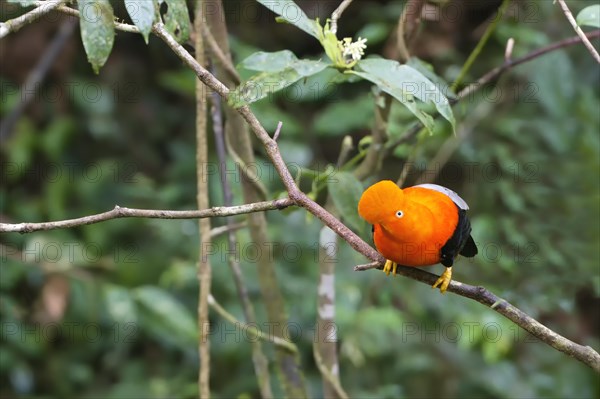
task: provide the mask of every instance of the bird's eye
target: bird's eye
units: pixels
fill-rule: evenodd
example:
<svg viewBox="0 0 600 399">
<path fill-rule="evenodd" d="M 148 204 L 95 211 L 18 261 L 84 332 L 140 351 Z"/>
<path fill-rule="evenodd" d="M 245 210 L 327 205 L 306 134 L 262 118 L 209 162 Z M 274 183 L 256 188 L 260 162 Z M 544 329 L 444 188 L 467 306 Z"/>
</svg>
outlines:
<svg viewBox="0 0 600 399">
<path fill-rule="evenodd" d="M 403 211 L 399 210 L 397 211 L 396 212 L 396 217 L 401 218 L 405 215 L 404 214 Z"/>
</svg>

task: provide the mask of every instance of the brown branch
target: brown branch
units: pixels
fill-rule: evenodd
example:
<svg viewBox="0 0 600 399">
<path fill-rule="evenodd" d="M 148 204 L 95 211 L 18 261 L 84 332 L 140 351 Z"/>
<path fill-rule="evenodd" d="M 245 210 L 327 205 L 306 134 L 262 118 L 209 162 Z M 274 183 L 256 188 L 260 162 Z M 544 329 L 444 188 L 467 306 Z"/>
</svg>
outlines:
<svg viewBox="0 0 600 399">
<path fill-rule="evenodd" d="M 408 0 L 406 3 L 399 20 L 396 33 L 397 47 L 402 61 L 405 62 L 411 57 L 409 49 L 407 44 L 410 40 L 421 14 L 422 9 L 427 1 L 424 0 Z"/>
<path fill-rule="evenodd" d="M 600 55 L 596 49 L 592 45 L 588 38 L 578 25 L 576 21 L 564 0 L 557 0 L 560 6 L 567 19 L 590 53 L 596 61 L 596 62 L 600 64 Z"/>
<path fill-rule="evenodd" d="M 316 336 L 314 342 L 315 360 L 323 377 L 323 397 L 334 399 L 344 397 L 338 392 L 341 385 L 339 381 L 339 366 L 337 350 L 338 341 L 335 326 L 335 269 L 337 260 L 338 236 L 334 235 L 328 227 L 324 225 L 321 229 L 319 237 L 319 278 L 317 304 Z M 334 207 L 329 196 L 327 202 L 327 208 Z"/>
<path fill-rule="evenodd" d="M 241 222 L 239 223 L 235 223 L 231 225 L 227 225 L 223 226 L 215 227 L 211 229 L 211 238 L 215 238 L 223 234 L 225 234 L 231 231 L 234 231 L 247 227 L 247 223 L 245 222 Z"/>
<path fill-rule="evenodd" d="M 260 257 L 256 265 L 260 291 L 265 307 L 267 319 L 274 327 L 272 333 L 285 338 L 288 333 L 284 327 L 287 323 L 288 319 L 285 308 L 285 297 L 280 289 L 276 274 L 274 258 L 269 256 Z M 284 397 L 297 398 L 307 397 L 307 386 L 301 366 L 299 356 L 276 348 L 274 365 L 283 389 Z M 248 128 L 240 114 L 230 107 L 226 107 L 224 111 L 226 119 L 225 130 L 226 143 L 230 143 L 229 148 L 231 157 L 235 152 L 239 157 L 239 161 L 246 166 L 255 163 L 252 138 Z M 231 60 L 230 48 L 228 38 L 228 31 L 224 16 L 223 2 L 219 0 L 213 2 L 216 13 L 222 17 L 211 18 L 208 22 L 215 39 L 225 55 Z M 267 221 L 264 212 L 258 212 L 247 215 L 250 237 L 253 242 L 265 242 L 269 240 Z M 242 174 L 241 184 L 244 201 L 250 203 L 263 199 L 266 190 L 259 179 Z M 236 84 L 223 72 L 223 86 L 232 87 Z"/>
<path fill-rule="evenodd" d="M 457 99 L 452 102 L 453 105 L 463 99 L 480 89 L 487 84 L 497 79 L 507 70 L 556 50 L 579 43 L 583 40 L 578 36 L 574 36 L 560 41 L 533 51 L 524 56 L 514 60 L 508 60 L 503 64 L 491 70 L 485 74 L 475 82 L 466 87 L 457 94 Z M 590 39 L 600 37 L 600 30 L 596 30 L 589 33 L 587 37 Z"/>
<path fill-rule="evenodd" d="M 458 93 L 456 98 L 450 100 L 451 105 L 454 105 L 471 95 L 498 78 L 506 71 L 519 65 L 530 61 L 553 51 L 580 43 L 583 40 L 578 36 L 574 36 L 554 43 L 531 52 L 524 56 L 514 60 L 510 60 L 491 70 L 485 74 L 475 82 L 467 86 Z M 391 152 L 395 147 L 412 139 L 423 127 L 421 123 L 417 123 L 405 132 L 402 136 L 397 139 L 387 143 L 385 147 L 387 153 Z M 587 33 L 587 37 L 591 39 L 600 37 L 600 29 Z"/>
<path fill-rule="evenodd" d="M 205 247 L 211 243 L 211 221 L 207 218 L 199 219 L 199 256 L 197 270 L 197 275 L 199 286 L 199 296 L 197 309 L 200 338 L 198 342 L 198 351 L 200 363 L 198 376 L 199 398 L 210 399 L 210 364 L 209 311 L 209 296 L 211 292 L 212 272 L 210 258 L 202 255 Z M 203 85 L 200 81 L 196 81 L 196 127 L 196 167 L 197 203 L 199 209 L 207 209 L 209 205 L 208 171 L 204 166 L 208 161 L 207 96 Z M 203 35 L 197 34 L 194 41 L 196 60 L 200 65 L 206 64 Z M 199 33 L 201 21 L 205 17 L 201 14 L 203 9 L 203 2 L 197 2 L 194 25 L 195 31 Z"/>
<path fill-rule="evenodd" d="M 226 320 L 242 329 L 243 331 L 251 334 L 255 337 L 272 343 L 278 347 L 292 354 L 297 354 L 298 352 L 297 346 L 293 343 L 281 337 L 272 334 L 271 332 L 267 333 L 263 333 L 260 329 L 256 327 L 256 323 L 253 324 L 240 322 L 230 313 L 218 303 L 211 294 L 209 297 L 209 305 L 222 317 Z"/>
<path fill-rule="evenodd" d="M 50 0 L 42 2 L 37 2 L 38 6 L 32 10 L 18 17 L 4 22 L 0 22 L 0 39 L 11 33 L 16 32 L 25 26 L 33 22 L 44 15 L 61 6 L 67 1 L 65 0 Z"/>
<path fill-rule="evenodd" d="M 252 357 L 258 384 L 263 399 L 269 399 L 274 397 L 271 387 L 271 380 L 269 372 L 269 362 L 262 349 L 262 345 L 260 341 L 256 340 L 251 342 L 252 350 Z M 256 326 L 256 315 L 246 287 L 240 265 L 240 261 L 234 256 L 228 256 L 227 260 L 230 267 L 244 314 L 246 323 Z M 215 139 L 215 146 L 219 165 L 224 166 L 226 161 L 225 137 L 222 111 L 221 106 L 221 99 L 217 93 L 211 92 L 211 110 L 213 131 Z M 225 206 L 231 206 L 233 203 L 233 194 L 229 180 L 222 166 L 219 170 L 221 186 L 223 194 L 223 202 Z M 234 227 L 235 223 L 232 218 L 226 218 L 226 225 L 231 228 L 228 230 L 227 253 L 231 253 L 236 248 L 237 240 Z"/>
<path fill-rule="evenodd" d="M 28 75 L 25 81 L 20 88 L 20 93 L 16 96 L 20 100 L 15 107 L 11 109 L 10 113 L 4 117 L 0 124 L 0 140 L 7 140 L 13 131 L 13 127 L 27 107 L 37 96 L 37 92 L 50 69 L 73 33 L 78 21 L 74 19 L 69 19 L 61 24 L 60 28 L 50 44 L 41 56 L 38 63 L 35 67 Z"/>
<path fill-rule="evenodd" d="M 285 198 L 276 200 L 259 202 L 228 207 L 216 207 L 200 210 L 187 210 L 183 211 L 138 209 L 116 206 L 113 210 L 97 214 L 74 219 L 70 219 L 52 222 L 32 223 L 0 223 L 0 232 L 10 232 L 27 233 L 65 228 L 69 228 L 97 223 L 113 219 L 134 217 L 135 218 L 178 219 L 208 218 L 217 217 L 230 216 L 270 210 L 279 210 L 294 205 L 293 200 Z"/>
<path fill-rule="evenodd" d="M 343 0 L 340 4 L 333 12 L 331 16 L 331 32 L 335 34 L 337 33 L 337 29 L 338 21 L 341 16 L 346 9 L 352 2 L 354 0 Z"/>
<path fill-rule="evenodd" d="M 522 311 L 483 287 L 469 285 L 452 279 L 447 291 L 476 301 L 494 310 L 515 323 L 541 341 L 562 352 L 582 362 L 600 374 L 600 355 L 592 347 L 580 345 L 558 334 Z M 417 268 L 399 266 L 396 273 L 432 286 L 439 276 Z M 372 269 L 381 269 L 385 261 L 381 256 L 381 259 L 368 264 L 355 266 L 354 271 L 362 271 Z"/>
<path fill-rule="evenodd" d="M 388 94 L 380 93 L 374 97 L 374 119 L 373 126 L 371 130 L 371 135 L 372 141 L 362 162 L 354 169 L 353 173 L 358 180 L 362 180 L 371 175 L 379 171 L 382 167 L 384 154 L 381 150 L 387 138 L 387 131 L 389 115 L 391 108 L 392 99 Z M 379 104 L 383 102 L 382 106 Z"/>
<path fill-rule="evenodd" d="M 320 353 L 316 343 L 313 343 L 313 356 L 318 369 L 327 382 L 332 386 L 336 398 L 347 399 L 350 398 L 341 385 L 338 378 L 335 374 L 331 372 L 325 363 Z M 334 397 L 331 395 L 324 394 L 324 397 L 329 398 Z"/>
<path fill-rule="evenodd" d="M 242 82 L 239 74 L 230 60 L 223 52 L 221 48 L 212 34 L 207 24 L 203 20 L 202 27 L 202 34 L 204 35 L 210 50 L 212 54 L 220 63 L 223 68 L 229 75 L 233 82 L 237 85 Z"/>
</svg>

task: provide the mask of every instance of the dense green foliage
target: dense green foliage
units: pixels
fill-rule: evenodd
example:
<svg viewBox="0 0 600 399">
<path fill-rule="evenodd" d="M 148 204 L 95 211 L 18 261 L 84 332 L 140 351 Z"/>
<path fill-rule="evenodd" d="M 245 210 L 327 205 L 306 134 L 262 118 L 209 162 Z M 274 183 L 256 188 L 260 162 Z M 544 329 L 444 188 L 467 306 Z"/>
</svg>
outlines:
<svg viewBox="0 0 600 399">
<path fill-rule="evenodd" d="M 412 164 L 405 185 L 414 184 L 422 175 L 459 192 L 468 202 L 479 257 L 459 260 L 453 278 L 490 289 L 551 328 L 576 342 L 600 349 L 600 187 L 597 179 L 600 166 L 600 77 L 597 66 L 583 45 L 562 49 L 515 68 L 455 106 L 457 146 L 451 147 L 452 126 L 439 117 L 432 135 L 426 132 L 394 149 L 379 172 L 360 183 L 364 186 L 383 178 L 397 179 L 407 161 Z M 213 267 L 213 297 L 240 320 L 244 317 L 227 262 L 226 237 L 218 237 L 209 251 L 200 251 L 196 220 L 123 219 L 70 229 L 0 236 L 0 397 L 196 397 L 198 369 L 196 311 L 198 294 L 197 257 L 210 254 Z M 147 47 L 141 35 L 118 33 L 109 59 L 95 76 L 76 34 L 7 138 L 2 138 L 1 222 L 37 222 L 71 218 L 107 211 L 116 205 L 154 209 L 194 209 L 196 205 L 194 75 L 152 34 Z M 352 397 L 549 397 L 591 398 L 600 396 L 599 377 L 586 366 L 534 339 L 497 313 L 463 297 L 439 294 L 426 285 L 404 278 L 387 278 L 379 271 L 353 272 L 352 267 L 366 260 L 341 241 L 336 266 L 336 324 L 342 385 Z M 293 172 L 301 170 L 301 188 L 323 202 L 329 186 L 335 205 L 344 209 L 356 190 L 346 171 L 334 167 L 344 135 L 353 136 L 355 157 L 362 149 L 374 123 L 375 94 L 369 82 L 337 81 L 338 71 L 327 68 L 251 105 L 265 129 L 272 132 L 280 119 L 284 123 L 279 145 Z M 289 331 L 298 348 L 312 397 L 321 396 L 321 378 L 311 354 L 316 321 L 320 222 L 299 209 L 268 213 L 270 243 L 252 243 L 245 228 L 239 231 L 237 252 L 261 328 L 268 331 L 255 268 L 258 257 L 273 256 L 289 316 Z M 503 62 L 506 41 L 515 38 L 513 58 L 574 34 L 558 7 L 547 1 L 528 1 L 513 5 L 467 76 L 467 84 Z M 320 42 L 293 26 L 275 23 L 273 14 L 251 1 L 224 2 L 234 58 L 239 63 L 255 52 L 292 51 L 298 59 L 324 59 Z M 429 76 L 445 94 L 481 34 L 480 20 L 425 21 L 412 64 Z M 259 397 L 249 344 L 254 337 L 211 312 L 211 388 L 216 398 Z M 38 55 L 15 51 L 23 39 L 42 50 L 61 20 L 53 14 L 2 40 L 0 116 L 4 119 L 20 100 L 19 88 Z M 403 1 L 355 1 L 341 19 L 338 37 L 367 37 L 367 54 L 391 58 L 389 36 L 395 31 Z M 256 145 L 258 175 L 272 199 L 282 194 L 283 187 L 260 146 Z M 388 129 L 391 141 L 399 138 L 417 119 L 396 101 L 391 107 Z M 211 153 L 210 204 L 222 205 L 217 156 Z M 338 2 L 299 2 L 311 18 L 328 16 Z M 342 212 L 342 219 L 369 242 L 370 230 L 352 213 Z M 228 163 L 236 204 L 242 203 L 239 171 Z M 0 9 L 2 21 L 17 16 L 20 8 Z M 122 2 L 113 2 L 116 15 L 128 22 Z M 247 80 L 255 73 L 239 65 L 240 74 Z M 575 14 L 589 2 L 571 2 Z M 273 347 L 264 344 L 268 357 L 273 359 Z M 273 372 L 274 392 L 282 394 Z M 439 274 L 441 265 L 429 269 Z"/>
</svg>

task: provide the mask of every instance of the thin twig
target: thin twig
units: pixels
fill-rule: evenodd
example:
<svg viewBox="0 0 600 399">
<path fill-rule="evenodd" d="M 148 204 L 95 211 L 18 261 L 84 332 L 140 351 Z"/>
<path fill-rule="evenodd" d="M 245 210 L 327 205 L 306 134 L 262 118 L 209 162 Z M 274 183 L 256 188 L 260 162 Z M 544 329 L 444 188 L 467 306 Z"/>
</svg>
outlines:
<svg viewBox="0 0 600 399">
<path fill-rule="evenodd" d="M 592 56 L 593 56 L 597 63 L 600 63 L 600 55 L 596 49 L 592 45 L 588 38 L 578 25 L 569 8 L 564 0 L 557 0 L 563 12 L 577 34 L 581 39 L 584 44 Z"/>
<path fill-rule="evenodd" d="M 274 141 L 278 141 L 277 140 L 280 134 L 282 126 L 282 122 L 280 121 L 279 121 L 275 132 L 273 138 Z"/>
<path fill-rule="evenodd" d="M 43 80 L 68 41 L 77 25 L 77 20 L 71 19 L 62 23 L 60 28 L 50 44 L 41 56 L 39 62 L 28 76 L 20 89 L 20 92 L 17 98 L 20 100 L 17 104 L 10 112 L 0 123 L 0 140 L 6 140 L 10 135 L 15 124 L 32 100 L 36 98 L 37 92 L 40 87 Z"/>
<path fill-rule="evenodd" d="M 337 29 L 338 21 L 342 14 L 345 10 L 352 2 L 354 0 L 343 0 L 341 4 L 334 10 L 331 16 L 331 32 L 335 34 L 337 33 Z"/>
<path fill-rule="evenodd" d="M 255 311 L 249 296 L 248 290 L 245 284 L 239 261 L 235 256 L 228 256 L 227 260 L 232 273 L 238 294 L 244 313 L 246 323 L 256 325 L 256 320 Z M 268 359 L 263 353 L 260 341 L 254 341 L 251 343 L 252 349 L 252 357 L 255 369 L 257 380 L 260 390 L 263 399 L 269 399 L 274 397 L 271 388 Z M 211 112 L 217 157 L 220 165 L 224 166 L 226 162 L 225 136 L 223 119 L 221 105 L 221 99 L 217 93 L 211 92 Z M 223 194 L 223 202 L 225 206 L 231 206 L 233 203 L 233 195 L 230 183 L 227 178 L 228 174 L 224 173 L 223 168 L 219 168 L 221 186 Z M 234 228 L 230 228 L 228 232 L 228 245 L 227 254 L 231 253 L 236 249 L 237 239 Z M 226 218 L 227 227 L 233 227 L 235 224 L 233 218 Z M 214 75 L 214 63 L 211 69 Z"/>
<path fill-rule="evenodd" d="M 200 363 L 198 376 L 199 398 L 210 399 L 210 378 L 211 364 L 210 360 L 209 311 L 209 298 L 211 294 L 212 272 L 210 257 L 199 255 L 197 274 L 199 286 L 199 295 L 197 311 L 198 319 L 198 328 L 200 332 L 200 338 L 198 344 L 198 351 Z M 209 187 L 208 170 L 204 167 L 208 162 L 208 143 L 207 94 L 202 83 L 196 79 L 195 101 L 196 105 L 196 183 L 197 189 L 196 196 L 199 210 L 209 208 Z M 207 218 L 199 219 L 199 241 L 200 255 L 211 241 L 211 220 Z M 204 38 L 203 34 L 196 34 L 194 40 L 196 62 L 201 65 L 206 65 L 204 46 Z M 194 30 L 199 33 L 201 21 L 205 17 L 202 13 L 204 7 L 202 2 L 197 2 L 195 10 Z"/>
<path fill-rule="evenodd" d="M 511 0 L 503 0 L 503 1 L 498 10 L 498 14 L 493 19 L 482 36 L 464 64 L 459 73 L 459 74 L 449 89 L 454 92 L 460 85 L 476 59 L 479 55 L 504 14 Z"/>
<path fill-rule="evenodd" d="M 507 41 L 506 47 L 505 48 L 505 52 L 504 56 L 505 62 L 510 62 L 511 58 L 512 60 L 512 55 L 514 47 L 515 42 L 514 38 L 510 37 Z"/>
<path fill-rule="evenodd" d="M 298 354 L 298 350 L 295 344 L 280 337 L 270 334 L 266 334 L 259 329 L 254 325 L 241 322 L 237 319 L 217 302 L 211 294 L 209 297 L 209 305 L 222 317 L 226 320 L 245 331 L 250 333 L 252 336 L 272 343 L 278 347 L 294 354 Z"/>
<path fill-rule="evenodd" d="M 4 22 L 0 22 L 0 39 L 1 39 L 10 33 L 16 32 L 25 26 L 31 23 L 44 15 L 61 6 L 67 0 L 50 0 L 42 2 L 37 2 L 37 7 L 30 11 L 18 17 Z"/>
<path fill-rule="evenodd" d="M 384 154 L 381 150 L 387 138 L 387 131 L 389 115 L 392 101 L 391 96 L 383 93 L 374 96 L 373 107 L 374 105 L 374 121 L 371 130 L 371 134 L 372 142 L 366 151 L 366 155 L 360 164 L 354 169 L 353 173 L 358 180 L 362 180 L 371 175 L 379 171 L 382 167 Z M 382 101 L 384 106 L 379 106 Z"/>
<path fill-rule="evenodd" d="M 430 173 L 425 169 L 415 181 L 415 184 L 433 183 L 437 178 L 439 174 L 451 157 L 453 153 L 457 150 L 462 142 L 471 134 L 482 119 L 489 115 L 491 104 L 488 102 L 480 102 L 475 109 L 466 116 L 457 132 L 456 136 L 449 136 L 439 148 L 435 155 L 431 159 L 430 163 L 435 169 L 433 173 Z"/>
<path fill-rule="evenodd" d="M 119 22 L 115 20 L 114 25 L 115 29 L 125 32 L 132 33 L 141 33 L 137 26 Z M 79 11 L 66 5 L 60 5 L 54 9 L 58 10 L 57 11 L 80 18 L 80 14 Z M 39 0 L 38 0 L 33 3 L 36 7 L 40 8 L 41 7 L 45 7 L 48 2 Z"/>
<path fill-rule="evenodd" d="M 289 333 L 285 328 L 288 318 L 285 309 L 285 296 L 280 288 L 276 273 L 276 267 L 273 257 L 267 256 L 261 256 L 256 264 L 260 294 L 264 303 L 267 319 L 274 328 L 269 332 L 276 336 L 287 338 Z M 273 371 L 280 381 L 283 392 L 283 396 L 291 398 L 304 398 L 308 396 L 307 387 L 299 355 L 290 353 L 276 347 Z M 225 134 L 226 140 L 231 143 L 230 150 L 235 150 L 244 164 L 249 165 L 255 164 L 256 160 L 253 141 L 248 127 L 237 110 L 231 107 L 226 107 L 224 111 L 226 119 Z M 215 8 L 213 13 L 218 15 L 209 20 L 211 30 L 223 52 L 230 57 L 228 31 L 224 17 L 225 13 L 222 0 L 212 1 Z M 250 238 L 253 242 L 265 242 L 269 240 L 267 220 L 263 211 L 247 215 Z M 257 183 L 262 183 L 259 179 L 249 180 L 246 175 L 242 175 L 241 185 L 243 198 L 246 203 L 251 203 L 262 199 L 260 187 Z M 223 81 L 225 86 L 233 87 L 232 81 L 225 76 Z M 216 84 L 220 79 L 215 79 Z"/>
<path fill-rule="evenodd" d="M 471 95 L 499 77 L 508 70 L 519 65 L 530 61 L 553 51 L 580 43 L 582 41 L 580 37 L 575 36 L 560 41 L 533 51 L 524 56 L 514 60 L 511 60 L 491 70 L 485 74 L 475 82 L 469 85 L 460 91 L 455 99 L 450 100 L 451 105 L 454 105 Z M 403 135 L 396 139 L 386 143 L 385 148 L 387 154 L 399 145 L 407 142 L 416 136 L 423 126 L 419 123 L 415 123 L 412 127 L 407 130 Z M 600 29 L 587 33 L 587 37 L 591 39 L 600 37 Z"/>
<path fill-rule="evenodd" d="M 457 98 L 453 103 L 453 104 L 467 97 L 487 84 L 498 78 L 501 75 L 507 70 L 526 62 L 530 61 L 550 52 L 582 42 L 581 38 L 578 36 L 574 36 L 541 48 L 531 52 L 524 56 L 514 60 L 510 60 L 500 66 L 493 69 L 484 75 L 475 82 L 466 87 L 457 94 Z M 596 31 L 589 32 L 587 37 L 590 39 L 600 37 L 600 30 L 594 30 Z"/>
<path fill-rule="evenodd" d="M 365 264 L 363 264 L 354 266 L 354 271 L 363 271 L 372 269 L 376 269 L 381 268 L 381 265 L 379 261 L 376 261 Z"/>
<path fill-rule="evenodd" d="M 284 199 L 280 199 L 227 207 L 216 207 L 200 210 L 190 210 L 182 211 L 138 209 L 116 206 L 113 210 L 93 215 L 89 215 L 84 217 L 51 222 L 33 223 L 0 223 L 0 232 L 7 232 L 30 233 L 36 231 L 42 231 L 75 227 L 92 224 L 114 219 L 131 217 L 140 218 L 175 219 L 186 219 L 220 217 L 237 215 L 270 210 L 280 210 L 295 204 L 289 197 Z"/>
<path fill-rule="evenodd" d="M 313 343 L 313 356 L 315 360 L 315 363 L 321 374 L 328 382 L 334 389 L 337 396 L 342 399 L 348 399 L 349 397 L 341 385 L 338 378 L 330 371 L 324 362 L 322 357 L 319 351 L 316 343 Z"/>
<path fill-rule="evenodd" d="M 241 81 L 241 77 L 228 57 L 225 55 L 212 34 L 205 20 L 202 25 L 202 34 L 204 35 L 207 42 L 210 50 L 214 57 L 219 60 L 220 63 L 224 70 L 228 73 L 235 84 L 238 85 Z"/>
<path fill-rule="evenodd" d="M 336 165 L 337 169 L 341 168 L 345 164 L 349 157 L 351 152 L 354 150 L 354 146 L 352 136 L 346 135 L 343 139 L 341 144 L 340 151 Z"/>
<path fill-rule="evenodd" d="M 245 222 L 234 223 L 230 225 L 228 224 L 224 226 L 215 227 L 211 229 L 211 238 L 215 238 L 223 234 L 225 234 L 231 231 L 234 231 L 247 227 L 247 223 L 244 221 Z"/>
<path fill-rule="evenodd" d="M 408 0 L 399 19 L 396 35 L 397 46 L 401 60 L 404 62 L 410 58 L 410 52 L 407 43 L 410 39 L 411 36 L 414 31 L 417 21 L 425 4 L 425 0 Z"/>
</svg>

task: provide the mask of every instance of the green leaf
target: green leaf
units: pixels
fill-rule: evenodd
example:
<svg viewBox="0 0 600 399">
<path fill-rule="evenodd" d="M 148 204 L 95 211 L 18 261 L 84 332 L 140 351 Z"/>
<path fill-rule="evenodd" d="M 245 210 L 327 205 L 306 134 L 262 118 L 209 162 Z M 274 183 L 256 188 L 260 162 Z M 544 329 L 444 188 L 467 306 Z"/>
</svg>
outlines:
<svg viewBox="0 0 600 399">
<path fill-rule="evenodd" d="M 346 134 L 350 134 L 358 129 L 367 129 L 371 126 L 373 118 L 373 97 L 365 93 L 356 98 L 335 102 L 323 109 L 316 118 L 313 125 L 316 133 L 321 136 L 340 136 Z"/>
<path fill-rule="evenodd" d="M 167 292 L 159 288 L 152 286 L 145 286 L 134 289 L 133 296 L 140 306 L 144 314 L 144 324 L 155 334 L 164 340 L 180 346 L 184 346 L 197 341 L 197 327 L 193 317 L 187 309 Z"/>
<path fill-rule="evenodd" d="M 244 59 L 241 64 L 245 68 L 251 70 L 263 72 L 276 72 L 281 71 L 298 61 L 298 59 L 289 49 L 276 52 L 257 52 Z"/>
<path fill-rule="evenodd" d="M 256 0 L 261 4 L 276 14 L 280 16 L 277 20 L 279 22 L 286 22 L 295 26 L 316 38 L 318 37 L 318 24 L 313 20 L 309 19 L 300 7 L 291 0 Z"/>
<path fill-rule="evenodd" d="M 23 7 L 27 7 L 33 5 L 34 5 L 36 0 L 8 0 L 8 3 L 14 3 L 18 4 Z"/>
<path fill-rule="evenodd" d="M 363 232 L 367 224 L 358 214 L 358 202 L 364 190 L 362 185 L 352 173 L 346 172 L 337 172 L 329 176 L 327 181 L 328 191 L 341 217 L 352 227 L 359 232 Z"/>
<path fill-rule="evenodd" d="M 585 8 L 578 13 L 576 20 L 579 26 L 589 26 L 593 27 L 600 28 L 600 4 L 595 4 L 597 5 L 592 5 Z"/>
<path fill-rule="evenodd" d="M 418 108 L 415 98 L 425 103 L 433 103 L 440 114 L 455 128 L 455 120 L 451 107 L 447 98 L 433 83 L 417 70 L 407 65 L 401 65 L 396 61 L 384 59 L 366 59 L 358 62 L 356 66 L 358 70 L 350 72 L 374 83 L 383 91 L 393 96 L 405 106 L 420 120 L 430 133 L 433 133 L 434 123 L 432 116 Z"/>
<path fill-rule="evenodd" d="M 120 323 L 133 322 L 137 322 L 137 312 L 136 305 L 132 298 L 128 289 L 114 284 L 107 284 L 103 286 L 105 304 L 108 312 L 114 321 Z"/>
<path fill-rule="evenodd" d="M 242 62 L 245 68 L 265 71 L 253 77 L 236 88 L 229 96 L 229 104 L 234 107 L 238 107 L 252 103 L 264 98 L 273 93 L 281 90 L 293 84 L 303 78 L 317 74 L 330 65 L 321 61 L 304 60 L 300 60 L 290 51 L 285 50 L 273 53 L 269 53 L 259 52 L 252 55 Z"/>
<path fill-rule="evenodd" d="M 114 41 L 114 17 L 113 10 L 108 0 L 78 0 L 78 8 L 81 15 L 80 22 L 81 36 L 88 60 L 92 65 L 94 72 L 98 73 L 100 68 L 104 65 L 112 49 Z"/>
<path fill-rule="evenodd" d="M 164 0 L 168 7 L 167 11 L 163 17 L 166 29 L 172 34 L 179 43 L 186 41 L 189 37 L 190 31 L 190 21 L 187 6 L 185 0 Z"/>
<path fill-rule="evenodd" d="M 156 16 L 156 0 L 124 0 L 125 7 L 132 21 L 139 29 L 145 40 L 146 44 L 148 44 L 149 35 Z"/>
</svg>

